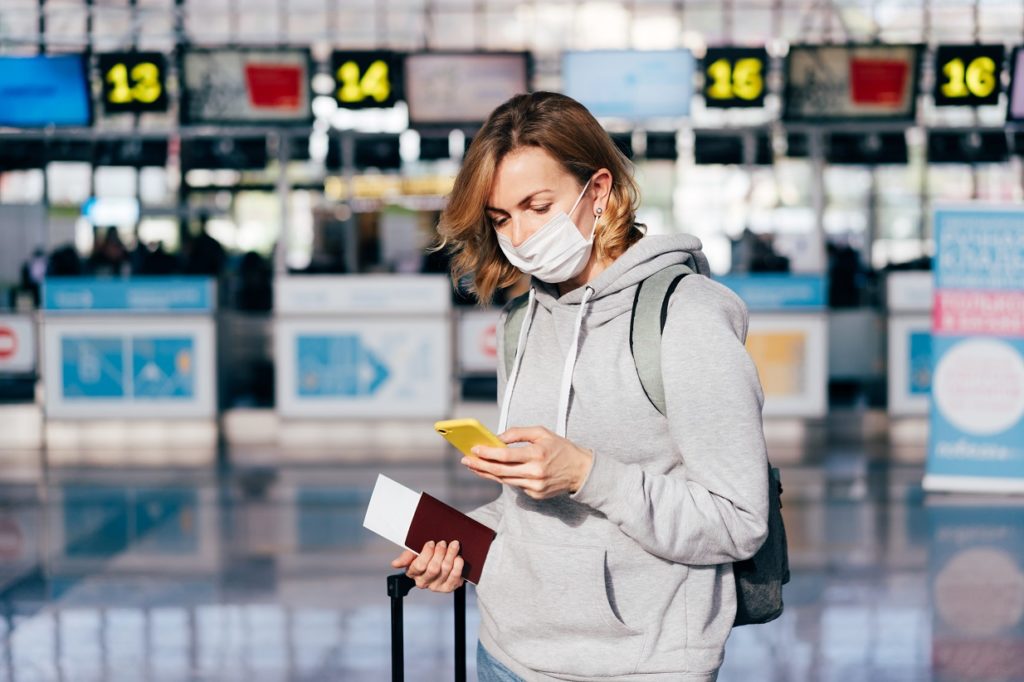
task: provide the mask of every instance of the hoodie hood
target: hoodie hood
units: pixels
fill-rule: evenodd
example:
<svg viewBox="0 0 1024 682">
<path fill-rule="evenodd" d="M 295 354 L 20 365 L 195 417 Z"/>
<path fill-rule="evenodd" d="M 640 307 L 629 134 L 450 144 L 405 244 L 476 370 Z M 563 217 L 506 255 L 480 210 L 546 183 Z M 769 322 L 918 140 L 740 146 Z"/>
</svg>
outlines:
<svg viewBox="0 0 1024 682">
<path fill-rule="evenodd" d="M 699 239 L 691 235 L 646 236 L 633 245 L 592 281 L 562 296 L 558 292 L 557 285 L 542 282 L 534 278 L 529 295 L 526 314 L 519 335 L 516 355 L 503 396 L 499 427 L 502 432 L 507 428 L 508 414 L 527 339 L 537 305 L 551 311 L 557 308 L 573 310 L 575 323 L 567 356 L 563 367 L 556 433 L 565 437 L 572 389 L 572 378 L 584 326 L 596 326 L 621 314 L 633 305 L 633 289 L 649 276 L 671 265 L 683 264 L 698 274 L 709 276 L 710 270 Z"/>
<path fill-rule="evenodd" d="M 702 251 L 702 243 L 697 237 L 686 234 L 645 236 L 629 248 L 606 269 L 586 285 L 569 292 L 563 296 L 559 296 L 557 286 L 534 279 L 532 285 L 537 291 L 537 303 L 549 309 L 555 305 L 575 305 L 581 302 L 587 289 L 591 289 L 590 302 L 596 306 L 598 302 L 635 286 L 653 274 L 671 265 L 684 264 L 698 274 L 711 276 L 708 260 Z"/>
</svg>

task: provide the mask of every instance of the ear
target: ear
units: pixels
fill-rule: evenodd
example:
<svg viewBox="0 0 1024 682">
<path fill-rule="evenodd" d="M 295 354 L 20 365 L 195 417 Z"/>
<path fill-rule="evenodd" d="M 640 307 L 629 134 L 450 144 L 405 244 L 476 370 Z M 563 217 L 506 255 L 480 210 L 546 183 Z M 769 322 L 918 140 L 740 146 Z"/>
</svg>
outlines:
<svg viewBox="0 0 1024 682">
<path fill-rule="evenodd" d="M 607 209 L 607 206 L 611 191 L 613 182 L 613 177 L 610 171 L 605 168 L 601 168 L 593 175 L 588 193 L 594 203 L 594 210 L 600 208 L 604 213 Z"/>
</svg>

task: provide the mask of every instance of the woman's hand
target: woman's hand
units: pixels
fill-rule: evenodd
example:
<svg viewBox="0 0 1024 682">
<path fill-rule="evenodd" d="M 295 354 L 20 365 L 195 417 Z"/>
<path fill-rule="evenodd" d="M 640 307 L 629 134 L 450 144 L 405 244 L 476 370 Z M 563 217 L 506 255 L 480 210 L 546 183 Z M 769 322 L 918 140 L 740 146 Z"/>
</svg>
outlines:
<svg viewBox="0 0 1024 682">
<path fill-rule="evenodd" d="M 498 436 L 504 443 L 529 443 L 523 447 L 500 448 L 476 445 L 472 451 L 477 457 L 466 457 L 461 460 L 466 467 L 481 477 L 520 488 L 533 499 L 545 499 L 567 492 L 572 493 L 578 490 L 588 476 L 593 460 L 593 453 L 580 447 L 542 427 L 512 428 Z"/>
<path fill-rule="evenodd" d="M 452 592 L 462 586 L 464 582 L 462 576 L 464 561 L 459 554 L 459 544 L 456 540 L 449 544 L 444 541 L 436 542 L 427 542 L 419 556 L 410 550 L 406 550 L 390 564 L 395 568 L 406 568 L 406 575 L 415 580 L 416 586 L 421 589 L 429 589 L 435 592 Z"/>
</svg>

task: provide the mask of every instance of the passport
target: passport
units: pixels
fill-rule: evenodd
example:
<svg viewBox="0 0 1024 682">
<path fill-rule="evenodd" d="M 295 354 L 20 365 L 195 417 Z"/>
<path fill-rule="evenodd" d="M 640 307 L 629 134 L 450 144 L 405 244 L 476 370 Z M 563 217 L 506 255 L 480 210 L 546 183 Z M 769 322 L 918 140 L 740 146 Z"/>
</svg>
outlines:
<svg viewBox="0 0 1024 682">
<path fill-rule="evenodd" d="M 459 555 L 464 559 L 463 578 L 474 584 L 478 583 L 491 544 L 496 536 L 495 531 L 427 493 L 415 491 L 381 474 L 377 479 L 363 523 L 364 527 L 400 546 L 419 554 L 427 541 L 458 541 L 460 545 Z"/>
</svg>

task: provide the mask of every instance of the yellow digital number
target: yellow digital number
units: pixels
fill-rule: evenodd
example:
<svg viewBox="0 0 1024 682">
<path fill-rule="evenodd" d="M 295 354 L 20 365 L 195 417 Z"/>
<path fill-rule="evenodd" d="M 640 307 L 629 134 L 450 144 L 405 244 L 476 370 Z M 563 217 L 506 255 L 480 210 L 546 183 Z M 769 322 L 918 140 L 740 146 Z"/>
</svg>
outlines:
<svg viewBox="0 0 1024 682">
<path fill-rule="evenodd" d="M 738 61 L 734 69 L 734 91 L 737 97 L 744 100 L 751 101 L 756 99 L 762 95 L 764 86 L 762 73 L 763 69 L 763 64 L 761 60 L 752 58 L 746 58 Z"/>
<path fill-rule="evenodd" d="M 972 95 L 979 98 L 984 98 L 990 96 L 997 85 L 995 77 L 996 65 L 992 58 L 983 56 L 972 60 L 970 64 L 965 67 L 964 61 L 958 58 L 947 62 L 942 69 L 948 80 L 941 88 L 943 94 L 949 98 L 965 98 Z"/>
<path fill-rule="evenodd" d="M 162 95 L 162 87 L 160 81 L 160 71 L 156 64 L 149 62 L 142 62 L 133 67 L 131 71 L 132 79 L 138 82 L 132 89 L 133 96 L 138 101 L 147 104 L 155 102 Z"/>
<path fill-rule="evenodd" d="M 118 63 L 111 68 L 107 74 L 107 81 L 113 86 L 108 96 L 109 101 L 114 104 L 129 104 L 132 100 L 132 91 L 128 81 L 128 73 L 127 68 L 123 63 Z"/>
<path fill-rule="evenodd" d="M 748 101 L 756 100 L 762 94 L 764 85 L 762 73 L 764 68 L 761 60 L 754 58 L 740 59 L 734 66 L 725 58 L 716 61 L 707 68 L 708 75 L 713 81 L 707 91 L 710 98 L 717 100 L 728 100 L 737 98 Z"/>
<path fill-rule="evenodd" d="M 387 100 L 391 93 L 388 64 L 384 61 L 378 60 L 371 63 L 362 75 L 358 64 L 354 61 L 345 62 L 339 67 L 336 75 L 337 79 L 341 84 L 338 90 L 338 100 L 343 103 L 358 103 L 370 98 L 378 102 L 383 102 Z"/>
<path fill-rule="evenodd" d="M 727 100 L 733 98 L 732 77 L 732 64 L 726 59 L 720 59 L 711 64 L 707 69 L 708 76 L 713 80 L 712 85 L 707 89 L 709 97 L 716 100 Z"/>
<path fill-rule="evenodd" d="M 129 104 L 136 101 L 146 104 L 150 104 L 156 101 L 162 93 L 159 66 L 150 62 L 143 62 L 132 67 L 130 74 L 125 64 L 119 63 L 110 68 L 107 74 L 107 81 L 113 86 L 107 98 L 114 104 Z M 135 82 L 135 86 L 131 84 L 130 80 Z"/>
</svg>

